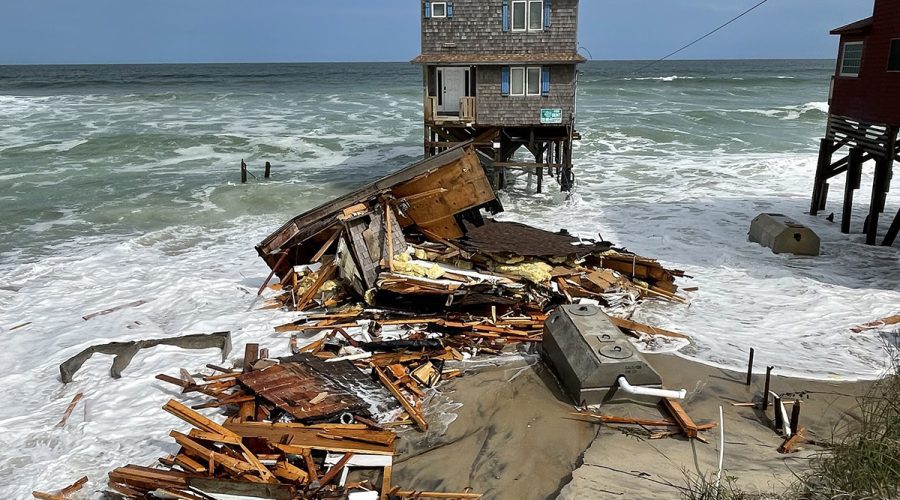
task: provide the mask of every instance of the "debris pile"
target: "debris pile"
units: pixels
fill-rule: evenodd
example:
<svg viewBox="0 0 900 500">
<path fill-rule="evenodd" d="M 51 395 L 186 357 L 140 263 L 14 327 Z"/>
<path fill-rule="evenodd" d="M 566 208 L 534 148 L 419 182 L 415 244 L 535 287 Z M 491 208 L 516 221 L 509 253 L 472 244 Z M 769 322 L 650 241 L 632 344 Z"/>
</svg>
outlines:
<svg viewBox="0 0 900 500">
<path fill-rule="evenodd" d="M 163 408 L 192 426 L 187 432 L 173 430 L 170 435 L 181 448 L 176 455 L 160 458 L 165 470 L 129 465 L 110 472 L 110 488 L 130 498 L 160 497 L 199 500 L 220 492 L 268 498 L 480 498 L 480 494 L 406 491 L 390 485 L 396 426 L 414 426 L 423 432 L 429 429 L 428 401 L 438 383 L 462 375 L 459 362 L 480 354 L 496 354 L 541 342 L 548 313 L 561 304 L 592 303 L 613 314 L 616 326 L 634 334 L 685 337 L 630 320 L 640 299 L 651 298 L 685 302 L 674 282 L 683 272 L 665 269 L 657 262 L 614 247 L 609 243 L 483 217 L 482 210 L 502 212 L 475 149 L 468 143 L 418 163 L 290 220 L 256 247 L 272 271 L 260 290 L 261 295 L 276 274 L 275 295 L 267 306 L 300 312 L 297 320 L 274 328 L 277 333 L 290 333 L 290 357 L 273 358 L 256 344 L 247 344 L 241 370 L 208 365 L 213 374 L 195 375 L 183 370 L 178 377 L 162 374 L 156 378 L 179 386 L 183 393 L 202 393 L 211 399 L 190 408 L 173 400 Z M 347 472 L 350 467 L 382 469 L 378 492 L 373 478 L 350 482 Z M 219 408 L 226 420 L 220 425 L 195 410 Z"/>
<path fill-rule="evenodd" d="M 378 416 L 395 415 L 402 411 L 394 396 L 414 422 L 425 424 L 418 410 L 408 402 L 399 390 L 403 380 L 396 378 L 396 365 L 375 369 L 378 378 L 390 392 L 357 369 L 350 361 L 326 362 L 309 353 L 271 360 L 255 343 L 246 347 L 243 370 L 231 370 L 215 365 L 207 365 L 215 372 L 199 380 L 185 370 L 177 377 L 161 374 L 156 378 L 179 386 L 184 394 L 200 393 L 211 397 L 208 402 L 189 407 L 172 399 L 162 408 L 192 426 L 188 431 L 172 430 L 169 435 L 181 448 L 176 454 L 160 458 L 161 469 L 128 464 L 109 473 L 109 488 L 128 498 L 168 498 L 207 500 L 217 494 L 239 495 L 277 499 L 322 498 L 482 498 L 474 493 L 444 493 L 404 490 L 390 484 L 397 436 L 391 428 L 410 421 L 377 423 Z M 380 485 L 377 489 L 372 478 L 349 481 L 350 468 L 381 469 Z M 223 408 L 226 418 L 221 424 L 195 411 L 206 408 Z M 420 372 L 416 378 L 430 375 Z"/>
<path fill-rule="evenodd" d="M 579 238 L 562 231 L 554 233 L 522 224 L 485 218 L 480 210 L 502 211 L 473 147 L 460 147 L 414 165 L 291 220 L 257 246 L 257 250 L 281 282 L 273 287 L 281 292 L 268 307 L 283 307 L 307 313 L 298 320 L 275 330 L 295 332 L 296 342 L 319 343 L 330 329 L 363 327 L 365 342 L 380 341 L 387 325 L 404 328 L 390 328 L 389 337 L 414 340 L 439 339 L 443 344 L 466 354 L 499 353 L 504 347 L 525 342 L 539 342 L 546 313 L 561 304 L 590 302 L 617 316 L 620 326 L 633 332 L 678 337 L 684 336 L 629 321 L 638 301 L 646 297 L 686 303 L 673 281 L 685 273 L 663 268 L 658 262 L 614 247 L 610 243 Z"/>
</svg>

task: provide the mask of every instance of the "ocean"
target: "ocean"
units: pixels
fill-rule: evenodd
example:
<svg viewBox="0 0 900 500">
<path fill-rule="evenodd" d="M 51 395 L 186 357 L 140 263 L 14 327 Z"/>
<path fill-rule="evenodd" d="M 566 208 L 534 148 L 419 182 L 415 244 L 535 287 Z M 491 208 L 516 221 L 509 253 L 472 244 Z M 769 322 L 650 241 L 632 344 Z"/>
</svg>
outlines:
<svg viewBox="0 0 900 500">
<path fill-rule="evenodd" d="M 288 352 L 288 339 L 271 328 L 294 317 L 290 313 L 257 310 L 256 290 L 268 272 L 253 246 L 289 218 L 421 157 L 421 70 L 406 63 L 357 64 L 144 65 L 138 66 L 0 66 L 0 377 L 5 388 L 0 413 L 0 498 L 26 498 L 33 489 L 60 487 L 88 473 L 93 489 L 101 488 L 104 473 L 127 462 L 146 464 L 172 449 L 166 434 L 177 422 L 158 408 L 177 392 L 152 376 L 221 361 L 218 352 L 159 347 L 140 352 L 118 381 L 109 378 L 110 357 L 95 354 L 68 385 L 60 384 L 58 364 L 92 344 L 231 330 L 237 358 L 245 342 L 260 342 L 277 354 Z M 850 326 L 900 312 L 900 248 L 866 247 L 861 230 L 873 168 L 866 166 L 850 236 L 823 217 L 839 210 L 843 179 L 835 179 L 825 215 L 807 216 L 818 143 L 824 131 L 832 61 L 785 61 L 674 61 L 638 71 L 643 62 L 590 62 L 581 67 L 577 108 L 576 189 L 570 196 L 551 188 L 538 195 L 524 176 L 500 196 L 506 209 L 501 218 L 608 240 L 687 272 L 683 287 L 698 287 L 688 306 L 648 301 L 635 319 L 691 335 L 693 343 L 656 346 L 717 366 L 744 368 L 749 348 L 756 348 L 756 367 L 775 366 L 778 373 L 823 378 L 873 378 L 884 370 L 886 333 L 851 334 Z M 746 240 L 750 221 L 760 212 L 781 212 L 811 226 L 822 238 L 822 256 L 814 258 L 779 255 Z M 86 396 L 65 428 L 53 427 L 78 391 Z M 82 316 L 139 299 L 147 303 L 84 321 Z M 243 158 L 255 176 L 242 186 L 239 165 Z M 886 214 L 897 213 L 900 194 L 889 194 Z M 265 161 L 272 162 L 272 179 L 261 178 Z"/>
</svg>

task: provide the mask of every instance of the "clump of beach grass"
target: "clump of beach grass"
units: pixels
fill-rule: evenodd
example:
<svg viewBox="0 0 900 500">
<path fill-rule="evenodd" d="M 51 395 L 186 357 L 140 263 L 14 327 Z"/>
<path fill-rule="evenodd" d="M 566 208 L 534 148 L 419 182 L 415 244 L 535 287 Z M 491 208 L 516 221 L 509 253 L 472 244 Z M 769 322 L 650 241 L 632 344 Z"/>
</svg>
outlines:
<svg viewBox="0 0 900 500">
<path fill-rule="evenodd" d="M 797 497 L 807 499 L 877 499 L 900 498 L 900 355 L 896 348 L 889 348 L 892 355 L 892 369 L 888 375 L 875 382 L 866 395 L 860 398 L 859 410 L 860 420 L 852 424 L 853 428 L 842 433 L 838 432 L 829 450 L 821 455 L 813 462 L 811 471 L 801 478 Z"/>
<path fill-rule="evenodd" d="M 738 487 L 736 477 L 725 473 L 717 484 L 715 473 L 707 475 L 692 474 L 685 472 L 685 485 L 682 489 L 682 496 L 688 500 L 772 500 L 784 498 L 782 496 L 769 493 L 750 493 Z"/>
</svg>

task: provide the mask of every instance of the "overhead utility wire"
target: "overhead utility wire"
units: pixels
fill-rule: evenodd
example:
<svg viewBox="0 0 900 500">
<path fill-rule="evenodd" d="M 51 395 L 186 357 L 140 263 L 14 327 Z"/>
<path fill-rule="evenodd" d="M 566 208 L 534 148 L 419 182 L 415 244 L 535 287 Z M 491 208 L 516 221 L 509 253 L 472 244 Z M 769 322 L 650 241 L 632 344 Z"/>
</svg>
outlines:
<svg viewBox="0 0 900 500">
<path fill-rule="evenodd" d="M 663 61 L 664 61 L 705 39 L 719 31 L 743 17 L 769 1 L 767 0 L 761 0 L 761 1 L 713 30 L 698 38 L 678 49 L 663 57 L 647 64 L 632 72 L 632 75 L 640 72 Z"/>
</svg>

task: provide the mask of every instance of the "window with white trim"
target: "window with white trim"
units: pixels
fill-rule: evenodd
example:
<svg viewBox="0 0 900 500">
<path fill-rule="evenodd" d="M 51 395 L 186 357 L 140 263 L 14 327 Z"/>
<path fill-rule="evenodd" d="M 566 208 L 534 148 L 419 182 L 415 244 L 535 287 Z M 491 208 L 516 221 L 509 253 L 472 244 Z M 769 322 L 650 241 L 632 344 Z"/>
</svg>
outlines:
<svg viewBox="0 0 900 500">
<path fill-rule="evenodd" d="M 863 52 L 863 42 L 847 42 L 843 44 L 841 56 L 840 76 L 857 77 L 860 71 Z"/>
<path fill-rule="evenodd" d="M 514 67 L 510 68 L 510 95 L 515 96 L 533 96 L 542 94 L 542 67 Z"/>
<path fill-rule="evenodd" d="M 447 2 L 431 2 L 431 18 L 447 18 Z"/>
<path fill-rule="evenodd" d="M 512 0 L 512 31 L 539 31 L 544 29 L 544 0 Z"/>
</svg>

